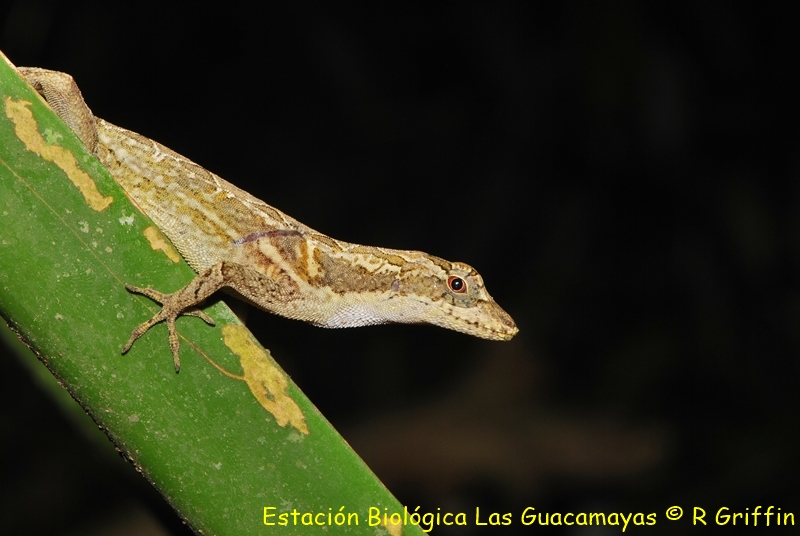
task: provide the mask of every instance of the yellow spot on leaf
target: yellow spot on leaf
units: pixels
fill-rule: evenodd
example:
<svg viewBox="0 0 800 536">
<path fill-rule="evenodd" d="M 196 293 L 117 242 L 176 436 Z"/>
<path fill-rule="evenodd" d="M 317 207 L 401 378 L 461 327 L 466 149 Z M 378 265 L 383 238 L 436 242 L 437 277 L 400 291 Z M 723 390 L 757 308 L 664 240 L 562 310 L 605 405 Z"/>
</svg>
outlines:
<svg viewBox="0 0 800 536">
<path fill-rule="evenodd" d="M 155 226 L 148 226 L 143 232 L 144 236 L 149 242 L 154 251 L 163 251 L 168 258 L 173 262 L 178 263 L 180 260 L 180 256 L 175 250 L 164 238 Z"/>
<path fill-rule="evenodd" d="M 78 167 L 76 159 L 71 152 L 56 144 L 48 144 L 39 132 L 37 123 L 28 107 L 32 103 L 25 101 L 14 101 L 9 96 L 5 100 L 5 108 L 6 116 L 14 123 L 16 135 L 25 145 L 28 150 L 38 155 L 45 160 L 52 162 L 62 169 L 81 193 L 89 206 L 99 212 L 107 208 L 113 201 L 113 197 L 103 195 L 99 192 L 95 183 L 90 176 Z"/>
<path fill-rule="evenodd" d="M 387 525 L 382 522 L 381 524 L 390 535 L 391 536 L 401 536 L 403 531 L 401 524 L 395 525 L 391 524 L 391 523 Z"/>
<path fill-rule="evenodd" d="M 289 423 L 300 432 L 307 435 L 309 431 L 302 410 L 288 394 L 288 381 L 285 376 L 270 360 L 265 351 L 258 346 L 252 339 L 247 329 L 241 326 L 225 325 L 222 329 L 223 341 L 239 357 L 241 365 L 244 371 L 244 379 L 253 394 L 260 404 L 275 417 L 277 423 L 284 428 Z"/>
</svg>

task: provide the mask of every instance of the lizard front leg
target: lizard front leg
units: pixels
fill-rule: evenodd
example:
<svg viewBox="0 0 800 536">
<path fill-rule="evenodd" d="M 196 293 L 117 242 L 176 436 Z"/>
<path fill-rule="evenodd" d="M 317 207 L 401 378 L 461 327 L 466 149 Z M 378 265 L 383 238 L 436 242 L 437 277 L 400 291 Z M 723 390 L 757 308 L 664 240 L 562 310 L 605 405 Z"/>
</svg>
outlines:
<svg viewBox="0 0 800 536">
<path fill-rule="evenodd" d="M 277 312 L 281 307 L 298 299 L 296 289 L 286 274 L 274 268 L 269 275 L 235 262 L 222 261 L 203 271 L 189 283 L 178 291 L 168 294 L 149 288 L 143 288 L 125 285 L 129 291 L 142 294 L 162 304 L 161 311 L 134 329 L 128 341 L 122 349 L 123 354 L 129 350 L 135 341 L 157 323 L 166 321 L 169 334 L 169 344 L 172 352 L 176 373 L 180 370 L 179 350 L 180 346 L 175 324 L 178 316 L 183 315 L 197 316 L 210 325 L 215 325 L 212 319 L 196 307 L 219 289 L 228 288 L 246 300 L 266 310 Z"/>
<path fill-rule="evenodd" d="M 223 261 L 214 265 L 197 276 L 188 284 L 176 292 L 166 294 L 151 288 L 143 288 L 125 284 L 128 290 L 148 297 L 162 305 L 161 311 L 134 329 L 128 341 L 121 350 L 123 354 L 129 350 L 135 341 L 156 324 L 165 321 L 168 328 L 170 346 L 176 372 L 180 371 L 179 341 L 176 329 L 176 318 L 181 315 L 197 316 L 210 325 L 215 325 L 215 321 L 196 307 L 215 292 L 224 287 L 241 288 L 243 282 L 258 280 L 262 288 L 274 285 L 264 285 L 265 278 L 236 263 Z"/>
<path fill-rule="evenodd" d="M 172 353 L 176 374 L 180 370 L 179 347 L 179 341 L 176 329 L 176 320 L 178 316 L 183 315 L 197 316 L 210 325 L 215 325 L 214 320 L 200 310 L 193 307 L 215 291 L 216 289 L 206 293 L 203 288 L 211 281 L 213 286 L 213 276 L 205 280 L 198 276 L 190 283 L 178 291 L 170 294 L 166 294 L 151 288 L 144 288 L 126 284 L 126 289 L 131 292 L 138 293 L 146 296 L 162 305 L 161 311 L 148 320 L 135 328 L 126 344 L 122 347 L 122 354 L 126 354 L 135 341 L 157 323 L 166 321 L 169 335 L 169 345 Z M 220 265 L 216 265 L 201 275 L 206 275 Z M 204 298 L 197 300 L 197 296 L 205 294 Z"/>
</svg>

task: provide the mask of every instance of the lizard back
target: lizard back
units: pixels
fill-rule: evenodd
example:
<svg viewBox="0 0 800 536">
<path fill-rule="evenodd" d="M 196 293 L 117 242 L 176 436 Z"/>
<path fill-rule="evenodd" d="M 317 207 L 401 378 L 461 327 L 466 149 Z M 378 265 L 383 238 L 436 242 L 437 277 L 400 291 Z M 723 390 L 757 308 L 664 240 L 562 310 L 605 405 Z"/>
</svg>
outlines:
<svg viewBox="0 0 800 536">
<path fill-rule="evenodd" d="M 143 212 L 148 215 L 175 245 L 181 254 L 196 271 L 200 272 L 229 256 L 238 241 L 255 233 L 282 230 L 295 231 L 305 234 L 321 234 L 159 143 L 96 117 L 99 143 L 96 149 L 96 155 Z"/>
</svg>

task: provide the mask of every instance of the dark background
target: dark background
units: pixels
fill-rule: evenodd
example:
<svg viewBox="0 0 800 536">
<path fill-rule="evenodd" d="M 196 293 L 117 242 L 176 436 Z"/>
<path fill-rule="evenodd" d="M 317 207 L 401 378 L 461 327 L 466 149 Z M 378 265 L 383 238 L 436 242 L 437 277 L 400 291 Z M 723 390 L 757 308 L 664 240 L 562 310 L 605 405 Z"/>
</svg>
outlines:
<svg viewBox="0 0 800 536">
<path fill-rule="evenodd" d="M 655 512 L 658 525 L 627 530 L 651 534 L 692 533 L 690 519 L 669 523 L 663 514 L 670 505 L 705 507 L 710 519 L 721 505 L 739 511 L 772 505 L 800 519 L 798 468 L 800 264 L 800 135 L 797 110 L 798 21 L 791 3 L 644 2 L 463 3 L 419 8 L 379 3 L 333 7 L 324 2 L 290 2 L 291 6 L 239 7 L 235 4 L 142 3 L 18 1 L 0 9 L 0 48 L 14 63 L 71 72 L 96 115 L 164 143 L 312 227 L 346 241 L 422 251 L 469 263 L 481 272 L 493 297 L 516 319 L 521 333 L 510 343 L 491 343 L 432 327 L 394 326 L 328 331 L 253 311 L 247 322 L 255 334 L 403 503 L 420 511 L 513 512 L 515 523 L 500 534 L 530 533 L 517 522 L 526 505 L 543 512 Z M 2 356 L 2 523 L 15 534 L 135 534 L 184 532 L 175 516 L 131 467 L 106 456 L 62 415 L 17 361 Z M 618 534 L 620 527 L 595 528 L 578 534 Z M 474 526 L 442 534 L 494 533 Z M 538 527 L 549 535 L 573 533 Z"/>
</svg>

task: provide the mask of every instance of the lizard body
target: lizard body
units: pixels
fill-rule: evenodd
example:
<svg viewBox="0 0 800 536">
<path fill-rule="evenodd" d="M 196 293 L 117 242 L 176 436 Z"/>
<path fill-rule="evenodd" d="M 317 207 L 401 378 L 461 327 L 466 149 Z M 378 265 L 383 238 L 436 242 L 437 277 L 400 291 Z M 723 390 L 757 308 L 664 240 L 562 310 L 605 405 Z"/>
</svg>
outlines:
<svg viewBox="0 0 800 536">
<path fill-rule="evenodd" d="M 386 323 L 427 323 L 492 340 L 510 340 L 519 330 L 509 315 L 495 303 L 484 287 L 482 278 L 472 267 L 419 252 L 358 245 L 336 240 L 312 229 L 157 142 L 93 116 L 70 75 L 36 68 L 19 68 L 21 72 L 99 160 L 144 213 L 152 219 L 199 275 L 182 289 L 170 294 L 127 285 L 128 290 L 143 294 L 161 303 L 163 310 L 134 330 L 122 353 L 153 325 L 166 320 L 176 371 L 180 368 L 175 320 L 180 314 L 193 314 L 213 324 L 213 320 L 193 307 L 223 287 L 266 311 L 328 328 L 349 327 Z"/>
</svg>

